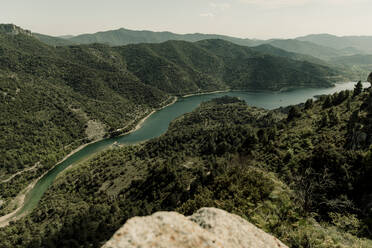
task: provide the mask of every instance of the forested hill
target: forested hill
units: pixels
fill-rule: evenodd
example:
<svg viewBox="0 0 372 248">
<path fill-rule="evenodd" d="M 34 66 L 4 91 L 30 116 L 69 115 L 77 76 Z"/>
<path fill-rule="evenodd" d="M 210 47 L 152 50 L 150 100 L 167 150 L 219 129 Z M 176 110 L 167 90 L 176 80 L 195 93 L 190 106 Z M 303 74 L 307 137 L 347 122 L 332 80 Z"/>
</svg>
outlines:
<svg viewBox="0 0 372 248">
<path fill-rule="evenodd" d="M 57 49 L 46 45 L 30 36 L 20 34 L 16 35 L 0 34 L 0 108 L 1 115 L 0 126 L 2 137 L 0 143 L 0 174 L 3 179 L 12 173 L 41 161 L 43 165 L 52 165 L 64 154 L 85 141 L 101 137 L 110 130 L 133 124 L 133 120 L 138 120 L 153 109 L 168 100 L 168 95 L 164 92 L 143 83 L 125 68 L 120 57 L 113 63 L 116 58 L 104 47 L 69 47 Z"/>
<path fill-rule="evenodd" d="M 83 34 L 71 37 L 64 39 L 42 35 L 36 34 L 34 35 L 44 42 L 48 43 L 52 45 L 56 45 L 56 41 L 66 40 L 66 45 L 68 42 L 78 44 L 87 44 L 98 43 L 107 44 L 113 46 L 118 46 L 131 44 L 146 43 L 160 43 L 165 42 L 171 40 L 180 40 L 185 41 L 194 42 L 207 39 L 221 39 L 229 41 L 239 45 L 250 46 L 260 44 L 260 41 L 232 37 L 223 35 L 207 34 L 196 33 L 194 34 L 178 34 L 170 32 L 157 32 L 142 30 L 144 31 L 131 30 L 123 28 L 119 28 L 121 29 L 105 31 L 92 34 Z M 51 38 L 55 38 L 55 40 L 51 40 Z"/>
<path fill-rule="evenodd" d="M 371 247 L 372 214 L 371 207 L 372 137 L 372 88 L 363 91 L 359 85 L 354 91 L 346 91 L 323 97 L 317 101 L 308 100 L 305 104 L 281 110 L 268 111 L 258 108 L 249 107 L 237 98 L 225 97 L 202 104 L 198 109 L 173 121 L 165 135 L 140 145 L 111 149 L 84 163 L 63 172 L 43 197 L 38 208 L 25 218 L 0 231 L 0 247 L 100 247 L 128 218 L 150 214 L 161 210 L 176 211 L 188 215 L 203 207 L 217 207 L 239 215 L 266 231 L 273 234 L 290 247 L 330 248 L 335 247 Z"/>
<path fill-rule="evenodd" d="M 131 45 L 112 48 L 117 51 L 125 58 L 129 70 L 144 82 L 166 91 L 176 94 L 226 88 L 248 90 L 278 90 L 289 87 L 306 87 L 310 85 L 318 87 L 326 87 L 338 77 L 342 77 L 342 73 L 333 68 L 308 62 L 304 60 L 294 60 L 285 56 L 281 57 L 263 53 L 247 47 L 239 46 L 223 40 L 206 40 L 193 43 L 182 41 L 170 41 L 159 44 L 147 44 Z"/>
<path fill-rule="evenodd" d="M 337 49 L 341 49 L 351 51 L 355 54 L 355 50 L 361 52 L 361 51 L 365 53 L 372 54 L 372 45 L 371 47 L 372 37 L 370 36 L 338 36 L 327 34 L 315 34 L 302 37 L 298 37 L 297 40 L 311 42 L 320 45 L 330 47 Z"/>
<path fill-rule="evenodd" d="M 140 31 L 121 28 L 119 29 L 100 32 L 92 34 L 84 34 L 73 36 L 54 37 L 46 35 L 34 33 L 33 36 L 45 43 L 54 46 L 62 46 L 76 44 L 90 44 L 97 43 L 106 44 L 112 46 L 119 46 L 131 44 L 148 43 L 162 43 L 171 40 L 176 40 L 192 42 L 211 39 L 221 39 L 238 45 L 252 47 L 263 45 L 267 45 L 306 56 L 327 61 L 342 56 L 348 56 L 360 54 L 370 53 L 371 49 L 371 44 L 368 37 L 338 37 L 329 35 L 325 35 L 329 39 L 324 39 L 322 35 L 312 35 L 305 37 L 293 39 L 276 39 L 264 40 L 240 38 L 223 35 L 195 33 L 196 34 L 179 34 L 168 32 Z"/>
</svg>

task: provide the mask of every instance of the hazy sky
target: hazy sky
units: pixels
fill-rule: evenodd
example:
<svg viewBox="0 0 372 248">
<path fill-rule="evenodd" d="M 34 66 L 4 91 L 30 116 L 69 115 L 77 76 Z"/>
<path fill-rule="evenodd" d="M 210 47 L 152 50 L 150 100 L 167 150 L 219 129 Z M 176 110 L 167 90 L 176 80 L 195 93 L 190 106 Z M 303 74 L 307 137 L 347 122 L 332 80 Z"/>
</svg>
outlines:
<svg viewBox="0 0 372 248">
<path fill-rule="evenodd" d="M 13 23 L 27 29 L 44 34 L 55 35 L 90 33 L 124 27 L 137 30 L 170 31 L 178 33 L 215 33 L 250 38 L 290 38 L 313 33 L 329 33 L 339 35 L 372 35 L 372 0 L 209 0 L 79 0 L 1 0 L 0 17 L 0 23 Z"/>
</svg>

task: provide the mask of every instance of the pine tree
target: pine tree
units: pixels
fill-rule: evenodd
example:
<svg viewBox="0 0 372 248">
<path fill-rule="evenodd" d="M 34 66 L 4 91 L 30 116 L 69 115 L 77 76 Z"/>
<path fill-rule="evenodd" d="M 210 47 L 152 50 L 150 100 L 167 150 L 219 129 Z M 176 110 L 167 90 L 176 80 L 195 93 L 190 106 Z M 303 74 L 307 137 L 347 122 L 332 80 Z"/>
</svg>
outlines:
<svg viewBox="0 0 372 248">
<path fill-rule="evenodd" d="M 358 81 L 358 82 L 355 87 L 353 96 L 355 97 L 356 96 L 362 93 L 363 87 L 362 83 L 360 82 L 362 81 Z"/>
<path fill-rule="evenodd" d="M 372 72 L 371 72 L 368 77 L 367 81 L 371 83 L 371 87 L 372 85 Z"/>
<path fill-rule="evenodd" d="M 307 110 L 313 108 L 313 99 L 308 99 L 305 104 L 305 109 Z"/>
</svg>

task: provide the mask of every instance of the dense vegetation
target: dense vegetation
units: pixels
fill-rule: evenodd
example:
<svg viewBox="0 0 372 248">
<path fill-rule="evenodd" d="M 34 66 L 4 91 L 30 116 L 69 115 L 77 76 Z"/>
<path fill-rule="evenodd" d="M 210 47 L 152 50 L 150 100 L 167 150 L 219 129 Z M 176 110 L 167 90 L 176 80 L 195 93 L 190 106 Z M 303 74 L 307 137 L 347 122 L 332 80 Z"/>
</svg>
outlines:
<svg viewBox="0 0 372 248">
<path fill-rule="evenodd" d="M 0 25 L 0 105 L 2 138 L 0 142 L 0 200 L 5 201 L 0 210 L 1 214 L 11 211 L 10 207 L 4 207 L 27 185 L 75 148 L 84 143 L 101 138 L 109 133 L 117 134 L 128 131 L 142 118 L 152 110 L 166 104 L 171 100 L 170 95 L 177 95 L 227 89 L 276 90 L 290 87 L 329 86 L 333 83 L 331 78 L 340 74 L 338 70 L 307 61 L 303 58 L 282 51 L 264 52 L 240 46 L 221 40 L 206 40 L 194 43 L 179 41 L 170 41 L 160 44 L 143 44 L 115 47 L 99 44 L 54 47 L 46 45 L 33 37 L 30 32 L 13 25 Z M 10 178 L 14 174 L 21 171 L 25 172 Z"/>
<path fill-rule="evenodd" d="M 85 142 L 102 137 L 105 133 L 125 126 L 129 129 L 141 118 L 153 109 L 165 103 L 168 98 L 168 94 L 155 88 L 145 85 L 123 67 L 110 65 L 107 61 L 102 61 L 99 57 L 100 47 L 74 47 L 57 49 L 48 46 L 25 34 L 12 35 L 0 34 L 0 105 L 1 121 L 0 130 L 1 134 L 0 147 L 0 199 L 8 201 L 34 179 L 72 150 Z M 5 183 L 1 182 L 17 172 L 32 166 L 40 162 L 38 167 L 15 177 Z M 108 51 L 103 50 L 101 54 L 109 57 Z M 94 133 L 102 133 L 97 137 Z"/>
<path fill-rule="evenodd" d="M 175 210 L 188 214 L 203 206 L 216 206 L 241 215 L 295 247 L 315 245 L 311 242 L 322 242 L 326 239 L 322 235 L 331 232 L 333 241 L 348 244 L 364 244 L 355 237 L 370 237 L 371 225 L 369 191 L 371 129 L 371 96 L 359 87 L 352 93 L 345 92 L 281 111 L 268 111 L 248 107 L 237 99 L 223 98 L 204 104 L 194 112 L 174 121 L 166 135 L 136 147 L 127 147 L 105 152 L 89 162 L 66 171 L 46 194 L 38 208 L 25 218 L 0 231 L 0 247 L 81 247 L 98 246 L 129 218 L 136 215 L 148 214 L 158 210 Z M 99 44 L 54 47 L 46 45 L 17 27 L 0 25 L 0 153 L 0 216 L 10 211 L 9 203 L 19 192 L 73 149 L 84 143 L 100 138 L 122 127 L 126 132 L 153 109 L 163 106 L 171 100 L 169 96 L 226 89 L 265 90 L 278 90 L 291 87 L 328 86 L 341 73 L 321 61 L 267 46 L 254 49 L 240 46 L 221 40 L 203 40 L 198 42 L 170 41 L 159 44 L 143 44 L 115 47 Z"/>
<path fill-rule="evenodd" d="M 271 111 L 249 107 L 243 102 L 235 98 L 225 97 L 202 104 L 198 109 L 175 120 L 165 135 L 137 146 L 118 148 L 104 152 L 90 161 L 65 171 L 43 197 L 39 207 L 28 216 L 0 231 L 0 247 L 98 247 L 131 216 L 146 215 L 159 210 L 175 210 L 188 215 L 204 205 L 218 207 L 240 215 L 281 239 L 291 247 L 371 247 L 372 242 L 364 238 L 371 238 L 372 224 L 372 214 L 370 210 L 372 150 L 371 122 L 372 112 L 372 89 L 362 91 L 358 86 L 354 92 L 345 91 L 297 106 Z"/>
</svg>

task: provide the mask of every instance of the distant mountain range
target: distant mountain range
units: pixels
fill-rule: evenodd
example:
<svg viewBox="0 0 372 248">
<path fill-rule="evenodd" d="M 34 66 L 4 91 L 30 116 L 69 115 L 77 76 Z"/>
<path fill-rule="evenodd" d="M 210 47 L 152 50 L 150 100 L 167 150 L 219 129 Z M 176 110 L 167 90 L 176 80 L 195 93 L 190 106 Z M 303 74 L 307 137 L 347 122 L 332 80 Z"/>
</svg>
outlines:
<svg viewBox="0 0 372 248">
<path fill-rule="evenodd" d="M 372 36 L 338 36 L 327 34 L 315 34 L 297 38 L 297 40 L 311 42 L 320 45 L 334 48 L 335 49 L 346 51 L 355 51 L 356 48 L 360 53 L 372 53 Z"/>
<path fill-rule="evenodd" d="M 78 44 L 85 44 L 100 43 L 107 44 L 111 46 L 118 46 L 130 44 L 147 43 L 161 43 L 170 40 L 180 40 L 192 42 L 208 39 L 222 39 L 239 45 L 252 47 L 264 44 L 268 44 L 287 51 L 297 53 L 308 55 L 324 60 L 329 60 L 336 57 L 343 56 L 348 56 L 358 54 L 365 54 L 372 53 L 372 37 L 364 36 L 359 37 L 355 36 L 349 36 L 341 37 L 325 34 L 311 35 L 294 39 L 273 39 L 267 40 L 245 39 L 222 35 L 197 33 L 193 34 L 179 34 L 168 32 L 138 31 L 121 28 L 122 29 L 93 33 L 95 34 L 83 34 L 75 36 L 67 35 L 68 36 L 53 37 L 40 34 L 33 34 L 47 44 L 56 46 Z"/>
</svg>

